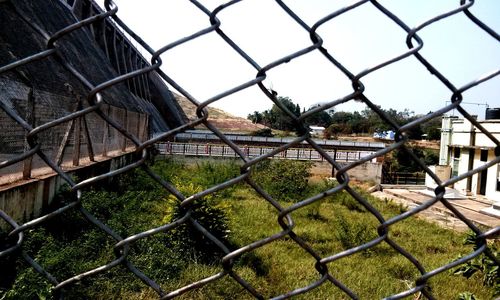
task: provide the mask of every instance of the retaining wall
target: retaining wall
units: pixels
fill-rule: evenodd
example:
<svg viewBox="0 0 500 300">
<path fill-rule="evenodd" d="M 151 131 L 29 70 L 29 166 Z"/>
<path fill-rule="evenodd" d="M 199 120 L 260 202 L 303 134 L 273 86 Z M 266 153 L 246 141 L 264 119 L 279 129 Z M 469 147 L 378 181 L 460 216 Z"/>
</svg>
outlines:
<svg viewBox="0 0 500 300">
<path fill-rule="evenodd" d="M 17 223 L 23 223 L 41 215 L 44 210 L 48 208 L 57 192 L 66 182 L 58 175 L 53 173 L 33 179 L 17 182 L 15 184 L 0 186 L 0 210 L 2 210 L 8 215 L 14 218 Z M 117 157 L 110 158 L 85 166 L 83 166 L 67 172 L 70 176 L 76 176 L 76 178 L 88 178 L 109 172 L 120 168 L 132 162 L 134 153 L 128 153 Z M 0 222 L 0 227 L 6 226 L 6 222 Z"/>
<path fill-rule="evenodd" d="M 381 184 L 382 167 L 382 163 L 365 162 L 365 163 L 356 167 L 352 169 L 347 172 L 351 179 L 355 179 L 361 181 L 371 181 L 375 184 Z M 314 175 L 327 176 L 335 177 L 336 173 L 333 170 L 332 166 L 327 162 L 315 162 L 311 171 Z M 339 163 L 343 166 L 347 165 L 344 163 Z"/>
</svg>

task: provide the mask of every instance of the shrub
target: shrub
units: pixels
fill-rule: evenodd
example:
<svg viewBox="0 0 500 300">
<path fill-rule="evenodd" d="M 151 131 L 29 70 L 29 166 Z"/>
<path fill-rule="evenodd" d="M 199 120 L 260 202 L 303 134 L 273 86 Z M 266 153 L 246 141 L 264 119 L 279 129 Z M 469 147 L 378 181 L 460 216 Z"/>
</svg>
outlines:
<svg viewBox="0 0 500 300">
<path fill-rule="evenodd" d="M 500 267 L 492 259 L 485 255 L 482 254 L 462 265 L 453 271 L 455 275 L 461 275 L 467 278 L 470 278 L 476 274 L 483 277 L 483 284 L 494 288 L 494 296 L 500 296 Z M 477 250 L 479 247 L 477 243 L 477 239 L 475 233 L 471 232 L 467 235 L 464 241 L 464 245 L 474 245 L 474 250 Z M 493 245 L 491 246 L 493 255 L 498 259 L 500 259 L 500 254 L 498 250 Z"/>
<path fill-rule="evenodd" d="M 137 190 L 142 191 L 154 190 L 157 189 L 162 188 L 160 184 L 146 173 L 143 169 L 138 168 L 121 175 L 115 177 L 111 180 L 111 184 L 105 186 L 105 191 L 113 191 L 119 193 L 125 191 Z M 184 163 L 168 158 L 156 160 L 154 164 L 149 167 L 165 181 L 170 182 L 175 178 L 178 173 L 185 169 Z"/>
<path fill-rule="evenodd" d="M 206 189 L 220 184 L 236 177 L 240 175 L 239 167 L 234 161 L 219 163 L 213 162 L 207 161 L 209 162 L 202 162 L 197 164 L 195 169 L 191 171 L 197 175 L 190 177 L 190 181 L 199 186 L 203 189 Z M 230 196 L 234 190 L 235 185 L 234 185 L 217 192 L 215 195 L 220 196 L 223 198 L 226 198 Z"/>
<path fill-rule="evenodd" d="M 271 128 L 263 128 L 258 130 L 257 130 L 250 133 L 250 135 L 254 136 L 269 137 L 273 137 L 274 135 Z"/>
<path fill-rule="evenodd" d="M 435 150 L 428 149 L 424 149 L 423 154 L 424 152 L 424 163 L 428 166 L 435 165 L 439 164 L 439 152 Z"/>
<path fill-rule="evenodd" d="M 113 251 L 114 240 L 84 218 L 77 208 L 73 208 L 33 229 L 28 231 L 22 248 L 49 272 L 59 279 L 64 279 L 108 263 L 116 258 Z M 185 211 L 176 203 L 169 201 L 168 193 L 142 170 L 134 170 L 133 172 L 114 178 L 115 185 L 104 184 L 85 191 L 82 197 L 82 206 L 99 220 L 106 224 L 123 238 L 163 224 L 166 220 L 161 218 L 170 212 L 171 220 L 183 216 Z M 190 224 L 184 224 L 174 229 L 163 233 L 159 233 L 131 244 L 128 259 L 138 268 L 148 276 L 160 282 L 177 278 L 190 262 L 188 258 L 210 262 L 221 256 L 222 251 Z M 25 262 L 18 253 L 0 261 L 0 299 L 29 299 L 50 298 L 52 285 Z M 206 186 L 215 184 L 233 176 L 238 169 L 235 165 L 227 166 L 204 164 L 198 167 L 198 171 L 184 171 L 179 164 L 170 165 L 169 160 L 159 161 L 152 167 L 156 173 L 168 181 L 181 182 L 180 190 L 188 196 L 204 189 L 199 184 Z M 128 291 L 141 288 L 140 280 L 123 271 L 120 266 L 101 274 L 84 280 L 65 289 L 72 299 L 88 299 L 111 296 L 108 291 L 117 291 L 125 286 Z M 195 202 L 192 206 L 194 219 L 227 245 L 228 224 L 224 208 L 215 195 L 210 195 L 203 199 Z M 75 195 L 66 188 L 60 190 L 54 199 L 49 212 L 75 200 Z M 189 172 L 190 178 L 200 184 L 190 183 L 178 177 Z M 0 238 L 7 234 L 0 231 Z"/>
<path fill-rule="evenodd" d="M 255 172 L 251 177 L 260 185 L 275 199 L 285 201 L 299 201 L 305 193 L 308 187 L 308 180 L 311 174 L 310 169 L 313 163 L 288 160 L 268 160 L 261 163 L 256 167 Z"/>
<path fill-rule="evenodd" d="M 188 208 L 180 206 L 181 202 L 175 197 L 171 196 L 167 199 L 168 203 L 167 210 L 165 213 L 164 222 L 167 223 L 184 217 L 188 210 L 192 210 L 191 218 L 197 222 L 211 234 L 225 245 L 229 245 L 228 235 L 229 231 L 228 220 L 226 212 L 228 206 L 219 201 L 213 194 L 197 200 L 192 203 Z M 208 264 L 216 262 L 226 253 L 199 230 L 188 220 L 168 232 L 171 234 L 173 244 L 177 247 L 188 257 L 192 260 Z M 204 189 L 192 183 L 176 185 L 184 195 L 189 195 L 196 194 Z"/>
</svg>

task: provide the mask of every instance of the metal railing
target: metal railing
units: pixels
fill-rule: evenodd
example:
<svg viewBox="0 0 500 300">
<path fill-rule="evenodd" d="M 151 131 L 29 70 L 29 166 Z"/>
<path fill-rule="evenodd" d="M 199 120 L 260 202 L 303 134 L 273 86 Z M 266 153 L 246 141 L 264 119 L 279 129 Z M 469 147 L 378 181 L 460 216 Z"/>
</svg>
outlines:
<svg viewBox="0 0 500 300">
<path fill-rule="evenodd" d="M 393 184 L 400 185 L 398 184 L 407 185 L 424 185 L 425 183 L 425 173 L 419 172 L 390 172 L 385 174 L 382 177 L 382 183 L 385 184 Z"/>
<path fill-rule="evenodd" d="M 0 257 L 5 258 L 21 250 L 24 260 L 51 283 L 54 291 L 58 291 L 83 279 L 112 269 L 120 265 L 153 289 L 163 298 L 171 298 L 212 283 L 223 277 L 230 277 L 256 298 L 263 298 L 258 289 L 240 277 L 233 268 L 235 261 L 244 254 L 286 237 L 294 242 L 316 261 L 317 280 L 309 285 L 294 289 L 275 297 L 280 299 L 306 293 L 323 285 L 332 284 L 345 293 L 345 297 L 358 298 L 353 290 L 337 279 L 328 269 L 328 265 L 335 261 L 385 243 L 401 255 L 419 271 L 420 275 L 407 290 L 391 297 L 396 300 L 419 292 L 432 299 L 432 291 L 428 288 L 430 279 L 484 253 L 498 265 L 498 260 L 490 251 L 488 240 L 493 238 L 500 232 L 500 228 L 484 231 L 477 227 L 444 198 L 445 187 L 500 163 L 500 142 L 461 106 L 464 93 L 500 75 L 500 69 L 496 68 L 490 73 L 461 86 L 456 86 L 420 53 L 423 43 L 419 31 L 452 15 L 461 14 L 466 16 L 473 25 L 498 41 L 499 35 L 475 16 L 469 9 L 475 1 L 461 0 L 454 9 L 431 18 L 412 29 L 402 20 L 377 1 L 357 1 L 341 10 L 325 13 L 325 17 L 309 25 L 282 1 L 276 0 L 276 5 L 310 35 L 311 42 L 298 51 L 262 66 L 255 61 L 228 36 L 223 32 L 217 14 L 240 1 L 232 1 L 211 11 L 195 0 L 191 0 L 193 4 L 207 16 L 207 27 L 177 41 L 166 41 L 166 46 L 156 50 L 152 49 L 123 24 L 116 14 L 116 6 L 110 1 L 106 1 L 106 10 L 92 15 L 53 34 L 37 28 L 38 32 L 48 41 L 45 50 L 25 56 L 0 67 L 0 75 L 46 59 L 50 56 L 56 57 L 59 63 L 81 81 L 88 91 L 87 98 L 88 106 L 68 115 L 47 123 L 34 126 L 5 103 L 0 103 L 0 109 L 27 132 L 24 137 L 28 146 L 24 152 L 0 163 L 0 169 L 35 156 L 39 157 L 65 181 L 76 196 L 76 200 L 55 211 L 42 215 L 22 224 L 13 219 L 9 214 L 1 209 L 0 216 L 11 228 L 9 235 L 17 240 L 13 245 L 0 241 Z M 315 113 L 349 101 L 361 101 L 377 114 L 396 132 L 395 142 L 389 146 L 346 165 L 341 164 L 310 137 L 304 125 L 301 135 L 278 148 L 254 157 L 248 157 L 242 148 L 229 139 L 208 120 L 207 105 L 252 86 L 258 86 L 266 97 L 280 108 L 300 127 L 305 119 Z M 181 202 L 187 212 L 181 219 L 123 238 L 97 219 L 80 204 L 85 188 L 140 166 Z M 161 180 L 146 164 L 148 148 L 189 128 L 201 124 L 205 126 L 234 152 L 242 162 L 241 174 L 237 177 L 195 195 L 184 195 L 169 183 Z M 108 124 L 113 127 L 135 147 L 138 158 L 131 164 L 103 175 L 77 180 L 71 177 L 40 149 L 43 141 L 36 139 L 40 134 L 50 128 L 91 113 L 96 113 Z M 168 232 L 178 225 L 187 222 L 194 224 L 207 239 L 220 246 L 225 255 L 222 260 L 222 271 L 172 291 L 166 291 L 156 282 L 147 276 L 127 259 L 130 247 L 140 240 L 162 232 Z M 29 234 L 29 230 L 68 210 L 77 211 L 92 224 L 107 233 L 115 242 L 116 260 L 68 278 L 57 278 L 50 274 L 36 260 L 23 251 L 24 236 Z M 102 107 L 102 92 L 115 84 L 128 81 L 136 82 L 149 72 L 155 72 L 196 106 L 198 118 L 145 141 L 140 140 L 111 118 Z M 440 180 L 410 149 L 405 133 L 414 127 L 454 109 L 457 110 L 495 144 L 495 157 L 483 165 L 445 181 Z M 161 55 L 178 46 L 196 39 L 209 33 L 216 34 L 255 70 L 256 76 L 241 84 L 224 91 L 204 101 L 198 101 L 161 69 Z M 231 251 L 199 224 L 190 213 L 190 208 L 194 201 L 209 194 L 229 187 L 240 182 L 247 182 L 266 201 L 271 203 L 282 231 Z M 352 73 L 345 65 L 323 47 L 323 37 L 319 35 L 318 28 L 344 14 L 359 7 L 370 5 L 407 33 L 407 51 L 356 74 Z M 386 219 L 365 199 L 351 187 L 348 170 L 396 149 L 403 149 L 437 184 L 434 196 L 424 203 L 399 215 Z M 346 191 L 372 213 L 379 223 L 376 238 L 359 246 L 331 255 L 323 256 L 295 234 L 292 213 L 320 200 L 326 195 Z M 430 114 L 404 125 L 398 125 L 376 105 L 378 99 L 371 99 L 366 95 L 362 79 L 367 75 L 408 58 L 416 60 L 432 73 L 449 91 L 451 103 Z M 148 51 L 152 58 L 151 64 L 145 65 L 139 64 L 123 70 L 116 78 L 103 82 L 91 83 L 57 51 L 58 45 L 57 41 L 64 37 L 71 41 L 70 33 L 85 28 L 104 19 L 112 20 Z M 254 182 L 250 171 L 256 164 L 304 141 L 334 167 L 338 185 L 331 189 L 286 208 L 281 206 Z M 477 235 L 477 248 L 461 258 L 433 269 L 425 268 L 412 253 L 399 245 L 390 235 L 392 226 L 436 204 L 440 202 Z M 263 84 L 267 72 L 311 52 L 317 52 L 345 75 L 352 85 L 352 91 L 343 97 L 324 104 L 297 117 L 286 109 Z M 20 1 L 0 1 L 3 6 Z M 17 10 L 18 14 L 27 21 L 23 11 Z M 141 95 L 140 89 L 132 88 Z"/>
<path fill-rule="evenodd" d="M 321 146 L 329 148 L 356 149 L 375 149 L 377 150 L 385 148 L 385 144 L 378 142 L 361 142 L 337 140 L 313 139 L 315 143 Z M 225 134 L 226 138 L 236 143 L 244 143 L 246 142 L 251 143 L 280 144 L 286 144 L 294 141 L 294 137 L 267 137 L 255 136 L 241 135 Z M 195 141 L 199 140 L 206 141 L 220 141 L 220 138 L 216 135 L 212 133 L 204 133 L 189 132 L 185 133 L 180 133 L 174 136 L 174 140 L 179 142 L 188 141 Z M 299 144 L 308 145 L 307 141 L 304 141 Z"/>
<path fill-rule="evenodd" d="M 158 143 L 157 148 L 160 154 L 167 155 L 203 156 L 212 157 L 230 157 L 239 158 L 238 153 L 228 146 L 224 144 L 210 144 L 188 143 L 174 143 L 168 142 L 166 143 Z M 311 161 L 326 161 L 322 154 L 314 149 L 302 148 L 288 148 L 269 158 Z M 374 153 L 370 151 L 347 151 L 327 150 L 326 152 L 333 160 L 341 162 L 355 162 Z M 267 154 L 273 152 L 276 148 L 257 146 L 239 146 L 245 156 L 249 159 L 254 158 L 254 159 Z"/>
</svg>

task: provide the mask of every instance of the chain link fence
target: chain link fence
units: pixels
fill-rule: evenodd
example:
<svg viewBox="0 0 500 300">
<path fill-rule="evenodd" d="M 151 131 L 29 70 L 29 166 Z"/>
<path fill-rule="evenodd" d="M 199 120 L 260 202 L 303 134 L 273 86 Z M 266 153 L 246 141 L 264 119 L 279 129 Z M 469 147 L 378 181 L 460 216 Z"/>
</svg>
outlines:
<svg viewBox="0 0 500 300">
<path fill-rule="evenodd" d="M 20 115 L 8 103 L 0 102 L 0 109 L 14 122 L 24 130 L 25 149 L 0 163 L 0 170 L 31 158 L 39 158 L 68 184 L 77 199 L 65 206 L 21 224 L 1 209 L 0 218 L 10 226 L 9 238 L 15 242 L 0 241 L 0 258 L 6 258 L 21 251 L 23 259 L 51 283 L 56 293 L 85 278 L 99 274 L 121 265 L 165 299 L 175 297 L 223 278 L 230 277 L 256 298 L 263 298 L 258 289 L 239 276 L 233 269 L 235 263 L 242 255 L 286 237 L 292 240 L 316 261 L 317 281 L 275 297 L 281 299 L 307 293 L 324 285 L 334 285 L 344 292 L 346 297 L 357 298 L 354 291 L 333 276 L 328 267 L 332 262 L 374 247 L 380 243 L 385 243 L 406 258 L 421 274 L 412 288 L 388 298 L 397 300 L 420 292 L 429 298 L 433 298 L 428 286 L 431 278 L 466 262 L 483 253 L 500 265 L 488 245 L 488 241 L 498 235 L 500 227 L 484 232 L 457 210 L 444 196 L 446 187 L 500 163 L 500 142 L 461 106 L 464 93 L 500 75 L 498 67 L 483 77 L 473 79 L 466 85 L 456 86 L 419 52 L 424 46 L 418 32 L 453 15 L 463 14 L 475 25 L 496 41 L 500 40 L 499 35 L 469 11 L 475 1 L 460 0 L 455 9 L 433 17 L 413 28 L 377 1 L 356 1 L 344 8 L 334 12 L 325 12 L 326 16 L 313 24 L 306 24 L 300 17 L 300 12 L 291 10 L 283 1 L 275 0 L 276 4 L 310 36 L 311 42 L 301 50 L 281 58 L 262 67 L 224 33 L 217 15 L 228 7 L 238 4 L 238 0 L 231 1 L 211 11 L 195 0 L 191 1 L 194 6 L 206 15 L 209 20 L 208 27 L 156 50 L 150 47 L 117 17 L 117 6 L 110 0 L 105 1 L 105 10 L 98 9 L 96 4 L 87 0 L 81 1 L 65 1 L 68 9 L 82 3 L 94 9 L 84 18 L 54 33 L 50 33 L 35 25 L 37 34 L 45 39 L 45 49 L 10 61 L 0 67 L 0 76 L 53 57 L 67 71 L 80 81 L 86 90 L 85 103 L 73 112 L 48 122 L 34 126 L 27 116 Z M 126 237 L 120 236 L 94 216 L 80 204 L 85 188 L 136 168 L 141 168 L 181 202 L 187 213 L 175 221 Z M 193 195 L 184 195 L 171 184 L 153 172 L 146 163 L 148 149 L 188 129 L 201 124 L 205 126 L 231 149 L 242 162 L 240 175 L 228 181 Z M 117 242 L 114 247 L 116 259 L 109 263 L 68 278 L 58 278 L 48 272 L 36 260 L 23 250 L 23 242 L 28 231 L 69 210 L 77 211 Z M 222 271 L 172 291 L 166 291 L 127 259 L 130 248 L 139 241 L 160 233 L 166 233 L 183 223 L 191 223 L 226 254 L 221 261 Z M 96 114 L 132 146 L 135 154 L 135 160 L 124 167 L 82 180 L 75 180 L 44 149 L 42 135 L 55 126 L 68 123 L 92 113 Z M 449 112 L 454 109 L 458 111 L 495 144 L 494 157 L 484 165 L 442 182 L 410 149 L 405 132 L 418 125 Z M 252 158 L 208 121 L 208 105 L 253 86 L 258 86 L 264 95 L 292 119 L 301 135 L 282 146 Z M 356 74 L 352 73 L 345 65 L 323 47 L 323 38 L 317 33 L 320 27 L 348 12 L 364 5 L 371 5 L 406 32 L 407 51 Z M 403 150 L 436 181 L 435 195 L 425 203 L 387 220 L 350 186 L 349 170 L 396 149 Z M 161 56 L 174 48 L 211 33 L 217 35 L 255 70 L 257 76 L 201 102 L 176 82 L 161 67 Z M 241 182 L 245 182 L 273 206 L 282 231 L 231 251 L 192 216 L 190 206 L 198 199 Z M 378 220 L 378 237 L 362 245 L 328 256 L 322 256 L 294 232 L 295 223 L 290 214 L 320 200 L 324 197 L 342 191 L 349 193 Z M 353 100 L 361 101 L 383 119 L 396 132 L 394 144 L 347 164 L 341 164 L 311 138 L 304 123 L 305 119 L 315 113 L 335 107 L 340 104 Z M 377 106 L 377 99 L 371 99 L 366 95 L 362 79 L 369 74 L 409 58 L 415 58 L 450 91 L 451 102 L 438 110 L 409 123 L 400 126 Z M 197 106 L 197 118 L 151 138 L 144 137 L 117 122 L 105 107 L 104 100 L 106 90 L 124 82 L 136 97 L 150 99 L 144 74 L 155 73 Z M 427 269 L 406 249 L 397 244 L 391 237 L 391 227 L 400 222 L 430 208 L 440 202 L 477 235 L 477 249 L 459 259 L 431 270 Z M 333 167 L 339 184 L 333 188 L 285 208 L 254 182 L 250 172 L 256 164 L 305 141 Z M 263 84 L 267 72 L 312 52 L 320 53 L 352 82 L 352 92 L 339 99 L 323 104 L 296 117 Z M 139 57 L 131 64 L 116 63 L 119 75 L 112 79 L 94 83 L 84 76 L 76 64 L 58 50 L 59 44 L 75 38 L 72 33 L 85 30 L 105 19 L 121 28 L 127 37 L 133 39 L 151 55 L 151 63 L 147 64 Z M 25 11 L 19 9 L 15 1 L 1 1 L 0 6 L 10 5 L 23 21 L 31 22 Z"/>
</svg>

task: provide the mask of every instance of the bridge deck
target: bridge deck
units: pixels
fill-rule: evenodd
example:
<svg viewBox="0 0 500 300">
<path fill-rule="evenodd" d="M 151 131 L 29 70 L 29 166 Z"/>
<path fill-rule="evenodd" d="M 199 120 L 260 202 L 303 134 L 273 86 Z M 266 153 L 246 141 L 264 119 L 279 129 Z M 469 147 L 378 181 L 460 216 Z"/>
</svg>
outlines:
<svg viewBox="0 0 500 300">
<path fill-rule="evenodd" d="M 335 149 L 369 151 L 377 151 L 386 147 L 384 143 L 378 142 L 363 142 L 345 141 L 335 140 L 313 139 L 317 144 L 326 149 Z M 242 135 L 226 134 L 225 136 L 230 140 L 240 144 L 250 145 L 271 146 L 283 145 L 291 142 L 296 138 L 292 137 L 266 137 Z M 175 135 L 175 142 L 190 142 L 188 141 L 197 142 L 203 141 L 210 142 L 220 142 L 219 137 L 212 133 L 202 133 L 186 132 Z M 308 143 L 302 141 L 301 145 L 308 146 L 310 147 Z"/>
<path fill-rule="evenodd" d="M 156 145 L 160 153 L 166 155 L 206 156 L 215 157 L 238 157 L 237 153 L 231 148 L 224 144 L 212 144 L 190 143 L 171 143 L 169 142 Z M 273 156 L 273 158 L 298 160 L 321 161 L 325 160 L 321 154 L 312 148 L 289 148 Z M 333 149 L 325 152 L 335 160 L 341 162 L 353 162 L 374 153 L 373 151 L 364 151 L 354 150 L 350 151 Z M 276 148 L 263 146 L 247 146 L 241 147 L 241 150 L 246 157 L 252 158 L 264 155 L 273 151 Z"/>
</svg>

